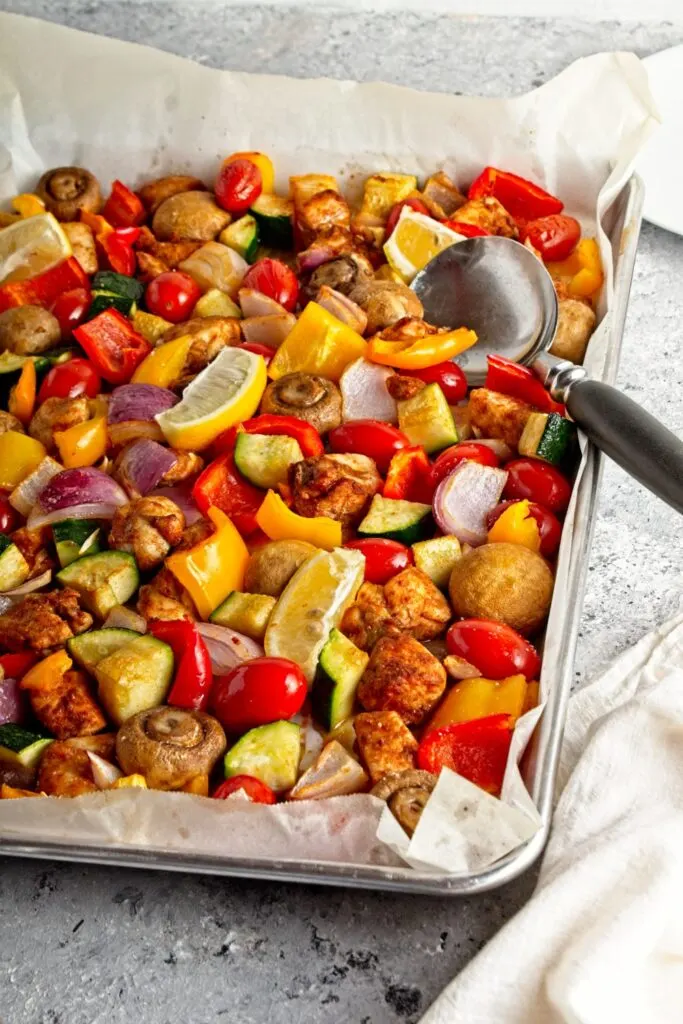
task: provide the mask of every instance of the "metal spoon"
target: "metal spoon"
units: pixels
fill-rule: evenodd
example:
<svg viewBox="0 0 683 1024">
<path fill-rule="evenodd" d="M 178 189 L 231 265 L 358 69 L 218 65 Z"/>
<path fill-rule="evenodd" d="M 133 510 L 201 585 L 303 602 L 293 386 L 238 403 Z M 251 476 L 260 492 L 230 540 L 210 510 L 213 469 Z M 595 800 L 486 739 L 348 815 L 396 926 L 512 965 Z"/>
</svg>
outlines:
<svg viewBox="0 0 683 1024">
<path fill-rule="evenodd" d="M 552 279 L 541 262 L 522 244 L 499 236 L 469 238 L 444 250 L 417 274 L 411 286 L 423 303 L 425 320 L 439 326 L 472 328 L 480 338 L 477 344 L 457 359 L 472 385 L 483 385 L 486 373 L 486 355 L 496 353 L 533 368 L 554 399 L 565 404 L 569 414 L 589 439 L 638 481 L 678 511 L 683 513 L 683 443 L 666 427 L 629 398 L 607 384 L 589 379 L 583 368 L 546 352 L 554 340 L 558 317 L 558 302 Z"/>
</svg>

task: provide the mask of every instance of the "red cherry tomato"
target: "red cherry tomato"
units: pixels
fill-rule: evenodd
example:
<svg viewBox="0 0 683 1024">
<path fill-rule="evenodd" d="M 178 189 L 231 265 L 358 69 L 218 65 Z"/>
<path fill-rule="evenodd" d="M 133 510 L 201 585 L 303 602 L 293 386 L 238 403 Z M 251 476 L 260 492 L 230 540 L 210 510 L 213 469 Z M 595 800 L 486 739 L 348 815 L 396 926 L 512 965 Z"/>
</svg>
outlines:
<svg viewBox="0 0 683 1024">
<path fill-rule="evenodd" d="M 82 322 L 91 303 L 91 292 L 83 287 L 63 292 L 56 300 L 51 311 L 58 321 L 61 329 L 62 340 L 70 340 L 72 336 L 72 330 Z"/>
<path fill-rule="evenodd" d="M 490 235 L 492 233 L 477 225 L 459 221 L 455 218 L 446 220 L 443 222 L 445 226 L 465 237 L 481 237 Z"/>
<path fill-rule="evenodd" d="M 226 675 L 215 680 L 211 695 L 211 705 L 215 715 L 228 732 L 241 733 L 258 726 L 283 719 L 289 719 L 299 711 L 307 695 L 307 684 L 305 676 L 297 664 L 285 658 L 273 657 L 260 657 L 236 666 Z"/>
<path fill-rule="evenodd" d="M 413 553 L 411 549 L 396 541 L 389 539 L 373 538 L 348 541 L 344 546 L 361 552 L 365 557 L 365 581 L 382 585 L 403 570 L 414 563 Z"/>
<path fill-rule="evenodd" d="M 280 304 L 290 312 L 295 308 L 299 290 L 299 285 L 296 275 L 288 266 L 279 260 L 267 257 L 256 261 L 247 272 L 242 282 L 242 287 L 253 289 L 266 295 Z"/>
<path fill-rule="evenodd" d="M 543 506 L 555 513 L 566 511 L 571 497 L 572 486 L 563 475 L 554 467 L 539 460 L 528 458 L 521 458 L 507 463 L 505 467 L 509 475 L 503 492 L 503 499 L 519 499 L 524 498 Z"/>
<path fill-rule="evenodd" d="M 420 370 L 406 369 L 401 370 L 401 374 L 419 379 L 428 384 L 437 382 L 450 405 L 454 405 L 461 401 L 467 395 L 467 379 L 461 368 L 453 362 L 446 361 Z"/>
<path fill-rule="evenodd" d="M 540 542 L 540 553 L 544 558 L 553 558 L 559 547 L 562 531 L 562 525 L 554 514 L 539 504 L 531 502 L 529 506 L 529 512 L 536 521 L 539 528 Z M 488 515 L 486 521 L 489 530 L 506 508 L 517 503 L 517 500 L 507 500 L 496 506 Z"/>
<path fill-rule="evenodd" d="M 6 534 L 11 533 L 17 527 L 18 521 L 18 517 L 17 513 L 11 505 L 5 495 L 0 495 L 0 534 Z"/>
<path fill-rule="evenodd" d="M 262 191 L 262 177 L 259 168 L 250 160 L 243 158 L 224 162 L 219 171 L 215 185 L 215 192 L 216 200 L 221 207 L 233 214 L 241 214 L 246 212 L 260 195 Z"/>
<path fill-rule="evenodd" d="M 90 398 L 94 398 L 101 392 L 101 377 L 91 362 L 83 358 L 74 358 L 65 363 L 54 366 L 49 370 L 43 379 L 38 392 L 38 404 L 42 403 L 47 399 L 52 397 L 65 398 L 74 398 L 84 395 Z"/>
<path fill-rule="evenodd" d="M 400 217 L 403 208 L 408 207 L 426 216 L 431 216 L 429 210 L 426 206 L 420 199 L 411 197 L 401 201 L 393 206 L 390 212 L 386 223 L 385 232 L 385 240 L 387 240 L 393 232 Z"/>
<path fill-rule="evenodd" d="M 443 451 L 437 458 L 432 467 L 432 482 L 435 487 L 463 461 L 473 461 L 485 466 L 496 468 L 500 465 L 500 460 L 493 450 L 486 445 L 475 442 L 461 442 Z"/>
<path fill-rule="evenodd" d="M 333 429 L 327 437 L 331 450 L 336 453 L 356 453 L 368 456 L 375 462 L 380 473 L 385 475 L 393 456 L 398 450 L 410 446 L 411 442 L 400 430 L 390 424 L 380 421 L 368 419 L 350 422 Z"/>
<path fill-rule="evenodd" d="M 146 290 L 145 301 L 148 311 L 173 323 L 179 323 L 189 318 L 202 292 L 198 284 L 187 274 L 180 271 L 169 271 L 160 274 L 151 281 Z"/>
<path fill-rule="evenodd" d="M 246 775 L 235 775 L 225 780 L 217 787 L 212 796 L 217 799 L 225 799 L 234 793 L 242 790 L 252 803 L 275 804 L 277 798 L 272 789 L 260 780 L 252 776 Z"/>
<path fill-rule="evenodd" d="M 241 343 L 233 347 L 246 350 L 258 355 L 261 355 L 267 363 L 271 360 L 275 350 L 263 344 L 255 343 Z"/>
<path fill-rule="evenodd" d="M 451 626 L 447 634 L 446 641 L 449 654 L 462 658 L 476 667 L 484 678 L 496 680 L 522 673 L 528 680 L 537 679 L 540 671 L 540 659 L 533 645 L 508 625 L 493 620 L 479 619 L 465 619 Z"/>
<path fill-rule="evenodd" d="M 522 240 L 528 240 L 540 254 L 544 261 L 561 261 L 568 257 L 573 251 L 580 240 L 581 232 L 580 224 L 575 218 L 562 214 L 554 214 L 527 222 L 522 233 Z"/>
</svg>

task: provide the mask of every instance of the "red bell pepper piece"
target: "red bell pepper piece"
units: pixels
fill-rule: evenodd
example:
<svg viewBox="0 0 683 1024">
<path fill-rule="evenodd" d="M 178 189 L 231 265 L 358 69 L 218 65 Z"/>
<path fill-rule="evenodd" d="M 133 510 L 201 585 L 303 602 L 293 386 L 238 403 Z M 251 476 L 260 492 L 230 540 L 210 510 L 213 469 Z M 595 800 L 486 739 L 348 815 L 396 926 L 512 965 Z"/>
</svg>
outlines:
<svg viewBox="0 0 683 1024">
<path fill-rule="evenodd" d="M 0 656 L 0 667 L 5 678 L 16 679 L 21 679 L 38 660 L 38 656 L 32 652 L 25 652 L 11 653 Z"/>
<path fill-rule="evenodd" d="M 452 230 L 466 237 L 481 237 L 490 235 L 492 233 L 477 225 L 464 222 L 457 221 L 457 219 L 448 219 L 442 223 Z"/>
<path fill-rule="evenodd" d="M 468 199 L 477 199 L 493 196 L 501 203 L 512 217 L 524 220 L 532 220 L 561 212 L 564 205 L 562 201 L 527 179 L 507 171 L 488 166 L 482 172 L 472 183 L 468 192 Z"/>
<path fill-rule="evenodd" d="M 128 382 L 137 366 L 141 363 L 151 350 L 149 343 L 133 329 L 131 322 L 115 309 L 110 308 L 73 330 L 73 337 L 84 350 L 102 377 L 112 384 L 122 384 Z"/>
<path fill-rule="evenodd" d="M 135 273 L 137 262 L 133 246 L 140 236 L 140 228 L 136 226 L 127 226 L 115 228 L 103 215 L 81 211 L 81 220 L 89 226 L 94 234 L 99 259 L 107 268 L 130 277 Z"/>
<path fill-rule="evenodd" d="M 566 407 L 554 401 L 549 393 L 530 368 L 521 365 L 499 355 L 489 355 L 487 359 L 488 368 L 485 383 L 486 388 L 518 399 L 531 405 L 543 412 L 554 412 L 564 415 Z"/>
<path fill-rule="evenodd" d="M 152 635 L 170 646 L 174 654 L 176 671 L 173 684 L 167 698 L 167 704 L 202 711 L 206 709 L 213 680 L 211 660 L 207 646 L 198 631 L 196 623 L 184 620 L 154 621 L 149 628 Z"/>
<path fill-rule="evenodd" d="M 0 313 L 10 308 L 28 304 L 49 308 L 63 292 L 76 288 L 90 288 L 89 279 L 75 258 L 69 257 L 49 269 L 34 277 L 24 280 L 7 283 L 0 288 Z"/>
<path fill-rule="evenodd" d="M 392 456 L 383 490 L 383 497 L 419 502 L 431 504 L 434 491 L 430 460 L 422 447 L 416 446 L 399 450 Z"/>
<path fill-rule="evenodd" d="M 438 775 L 443 767 L 447 767 L 493 795 L 498 795 L 501 789 L 513 732 L 513 717 L 507 714 L 497 714 L 482 718 L 446 726 L 427 733 L 420 743 L 417 754 L 417 763 L 419 768 Z"/>
<path fill-rule="evenodd" d="M 279 435 L 289 436 L 298 442 L 305 458 L 323 454 L 324 446 L 319 433 L 312 424 L 289 415 L 265 414 L 247 420 L 223 432 L 215 439 L 214 446 L 217 452 L 233 451 L 238 432 L 246 432 L 252 434 Z"/>
<path fill-rule="evenodd" d="M 232 452 L 228 451 L 221 455 L 206 467 L 197 479 L 192 490 L 192 498 L 204 516 L 212 505 L 229 516 L 242 535 L 253 534 L 258 528 L 256 514 L 262 503 L 264 496 L 263 492 L 245 480 L 236 468 Z"/>
<path fill-rule="evenodd" d="M 102 215 L 114 228 L 128 227 L 141 224 L 145 218 L 145 209 L 139 197 L 118 179 L 112 183 L 112 191 L 103 208 Z"/>
</svg>

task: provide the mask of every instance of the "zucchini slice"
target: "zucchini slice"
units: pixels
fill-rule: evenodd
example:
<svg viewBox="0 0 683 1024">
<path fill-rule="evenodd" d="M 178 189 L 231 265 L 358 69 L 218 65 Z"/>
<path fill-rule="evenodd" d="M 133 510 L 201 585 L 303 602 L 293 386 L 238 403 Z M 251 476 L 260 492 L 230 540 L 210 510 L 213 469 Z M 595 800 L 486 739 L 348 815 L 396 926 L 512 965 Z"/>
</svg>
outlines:
<svg viewBox="0 0 683 1024">
<path fill-rule="evenodd" d="M 139 572 L 134 558 L 131 554 L 120 551 L 107 551 L 78 558 L 60 571 L 56 577 L 59 582 L 76 590 L 80 595 L 87 609 L 103 620 L 112 608 L 129 600 L 138 588 L 139 582 Z"/>
<path fill-rule="evenodd" d="M 276 598 L 262 594 L 255 594 L 233 591 L 225 600 L 210 616 L 211 622 L 228 627 L 246 635 L 258 642 L 262 642 L 264 637 L 269 620 L 276 603 Z"/>
<path fill-rule="evenodd" d="M 6 535 L 0 533 L 0 591 L 3 592 L 19 586 L 27 580 L 30 574 L 30 567 L 17 545 Z"/>
<path fill-rule="evenodd" d="M 368 511 L 357 531 L 360 537 L 382 537 L 396 540 L 406 545 L 410 545 L 426 537 L 432 532 L 433 524 L 431 515 L 432 509 L 430 505 L 398 499 L 390 499 L 379 495 L 375 495 Z"/>
<path fill-rule="evenodd" d="M 35 770 L 46 747 L 50 745 L 52 740 L 13 724 L 5 724 L 0 726 L 0 763 L 15 766 L 21 766 L 30 770 Z"/>
<path fill-rule="evenodd" d="M 311 694 L 314 716 L 329 733 L 352 715 L 356 691 L 369 659 L 369 655 L 358 648 L 343 634 L 337 629 L 333 628 L 327 641 L 321 652 L 318 667 Z"/>
<path fill-rule="evenodd" d="M 66 646 L 69 653 L 85 670 L 91 673 L 99 662 L 113 653 L 139 637 L 140 633 L 129 629 L 112 627 L 89 631 L 69 639 Z"/>
<path fill-rule="evenodd" d="M 573 422 L 556 413 L 547 413 L 533 412 L 529 416 L 518 445 L 520 455 L 536 458 L 554 465 L 562 463 L 571 452 L 576 440 L 576 427 Z"/>
<path fill-rule="evenodd" d="M 293 438 L 283 435 L 250 434 L 243 432 L 237 434 L 234 452 L 234 459 L 236 467 L 243 476 L 256 486 L 265 489 L 276 488 L 278 484 L 286 480 L 289 466 L 304 459 L 298 442 Z"/>
<path fill-rule="evenodd" d="M 100 551 L 99 541 L 100 525 L 92 520 L 81 520 L 69 519 L 53 524 L 52 531 L 57 555 L 61 567 L 64 568 L 82 556 L 95 554 Z"/>
<path fill-rule="evenodd" d="M 439 385 L 432 382 L 411 398 L 397 403 L 399 428 L 409 439 L 411 444 L 422 446 L 428 454 L 434 453 L 458 442 L 457 429 L 448 403 Z"/>
<path fill-rule="evenodd" d="M 260 240 L 258 224 L 254 216 L 247 214 L 232 223 L 222 231 L 219 237 L 219 241 L 233 249 L 249 263 L 253 263 L 255 259 Z"/>
<path fill-rule="evenodd" d="M 137 713 L 161 705 L 165 699 L 173 678 L 174 658 L 170 646 L 151 635 L 138 635 L 135 639 L 118 648 L 98 662 L 94 671 L 98 684 L 98 697 L 109 717 L 118 725 Z"/>
<path fill-rule="evenodd" d="M 422 570 L 439 589 L 447 589 L 452 569 L 461 556 L 461 545 L 457 537 L 448 535 L 415 543 L 412 547 L 416 567 Z"/>
<path fill-rule="evenodd" d="M 292 200 L 272 194 L 262 193 L 251 207 L 250 212 L 256 221 L 258 226 L 262 242 L 267 245 L 285 249 L 291 249 L 293 245 L 293 229 L 292 225 L 293 211 L 293 204 Z"/>
<path fill-rule="evenodd" d="M 224 765 L 226 778 L 236 775 L 247 774 L 259 779 L 276 792 L 284 792 L 292 788 L 296 782 L 301 754 L 301 733 L 300 726 L 293 722 L 281 720 L 251 729 L 225 755 Z"/>
<path fill-rule="evenodd" d="M 87 319 L 91 319 L 108 308 L 114 308 L 126 316 L 133 316 L 144 294 L 144 285 L 137 279 L 111 271 L 100 271 L 94 275 L 92 283 L 92 300 L 87 313 Z"/>
</svg>

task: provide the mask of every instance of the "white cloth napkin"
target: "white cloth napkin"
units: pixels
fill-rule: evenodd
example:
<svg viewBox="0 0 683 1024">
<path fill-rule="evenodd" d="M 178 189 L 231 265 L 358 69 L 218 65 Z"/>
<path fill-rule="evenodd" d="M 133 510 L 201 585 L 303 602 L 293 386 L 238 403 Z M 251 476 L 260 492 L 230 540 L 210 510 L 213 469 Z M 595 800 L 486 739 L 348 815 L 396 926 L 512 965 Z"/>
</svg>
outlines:
<svg viewBox="0 0 683 1024">
<path fill-rule="evenodd" d="M 560 795 L 538 885 L 530 901 L 443 992 L 419 1024 L 683 1024 L 683 614 L 678 615 L 623 654 L 606 672 L 570 700 L 560 771 Z"/>
</svg>

